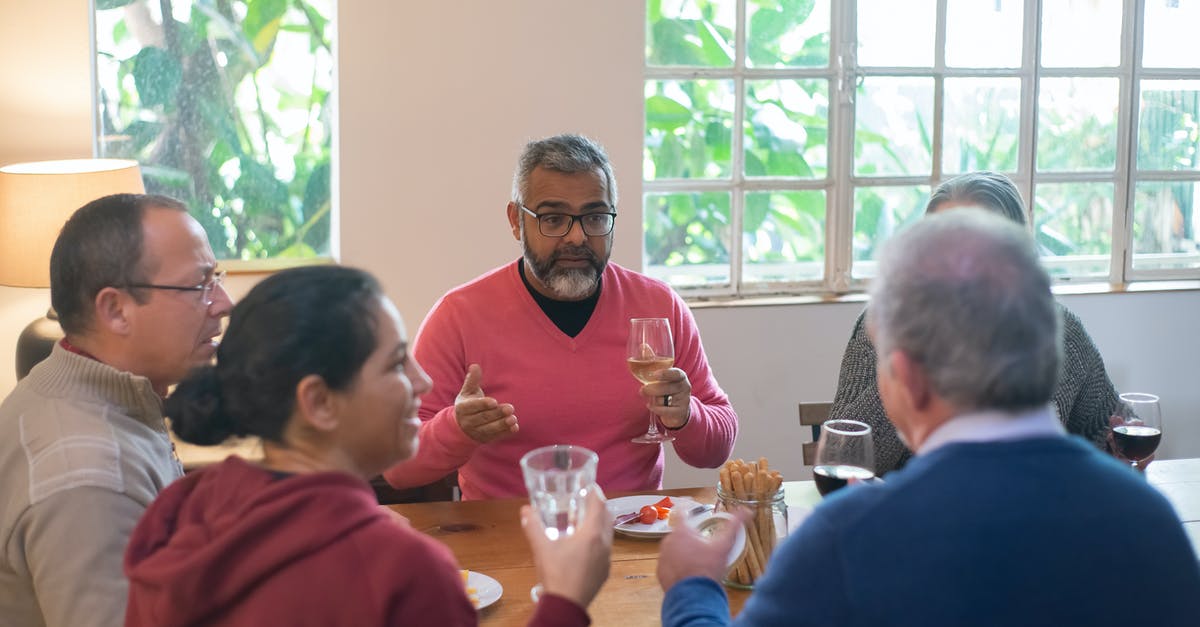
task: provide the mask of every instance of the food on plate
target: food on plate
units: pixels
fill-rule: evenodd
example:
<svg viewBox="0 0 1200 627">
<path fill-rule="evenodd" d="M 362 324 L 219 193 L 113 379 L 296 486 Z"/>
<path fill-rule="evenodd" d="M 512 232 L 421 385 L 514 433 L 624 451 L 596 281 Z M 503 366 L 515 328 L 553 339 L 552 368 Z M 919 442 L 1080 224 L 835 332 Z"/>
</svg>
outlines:
<svg viewBox="0 0 1200 627">
<path fill-rule="evenodd" d="M 614 523 L 617 526 L 634 523 L 646 524 L 647 525 L 652 524 L 658 520 L 664 520 L 669 517 L 670 511 L 674 504 L 669 497 L 665 497 L 654 504 L 643 506 L 639 511 L 620 515 L 615 518 Z"/>
<path fill-rule="evenodd" d="M 747 541 L 746 551 L 735 563 L 727 577 L 729 581 L 744 585 L 752 585 L 764 572 L 767 558 L 774 549 L 777 539 L 777 532 L 774 508 L 774 503 L 783 481 L 780 473 L 770 469 L 767 458 L 761 456 L 758 461 L 748 463 L 741 459 L 727 461 L 720 469 L 719 496 L 728 508 L 735 506 L 749 507 L 754 518 L 746 523 Z"/>
<path fill-rule="evenodd" d="M 462 581 L 472 606 L 478 609 L 479 607 L 479 600 L 476 589 L 468 584 L 470 570 L 460 570 Z"/>
</svg>

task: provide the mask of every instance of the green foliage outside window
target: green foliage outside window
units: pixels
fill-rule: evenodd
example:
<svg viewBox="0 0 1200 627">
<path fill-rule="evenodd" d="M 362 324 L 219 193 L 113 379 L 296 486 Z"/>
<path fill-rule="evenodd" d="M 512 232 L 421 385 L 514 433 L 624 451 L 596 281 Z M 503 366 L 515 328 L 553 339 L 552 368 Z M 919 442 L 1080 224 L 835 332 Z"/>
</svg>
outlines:
<svg viewBox="0 0 1200 627">
<path fill-rule="evenodd" d="M 332 0 L 96 0 L 99 143 L 101 156 L 132 158 L 141 162 L 147 191 L 175 196 L 186 202 L 206 231 L 218 259 L 307 258 L 329 254 L 331 215 Z"/>
</svg>

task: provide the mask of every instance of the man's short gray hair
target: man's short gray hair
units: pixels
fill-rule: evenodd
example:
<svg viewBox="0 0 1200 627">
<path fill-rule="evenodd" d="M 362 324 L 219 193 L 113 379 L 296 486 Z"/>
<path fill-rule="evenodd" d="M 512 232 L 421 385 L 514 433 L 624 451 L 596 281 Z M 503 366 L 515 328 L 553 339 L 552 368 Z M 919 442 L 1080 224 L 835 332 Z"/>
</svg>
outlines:
<svg viewBox="0 0 1200 627">
<path fill-rule="evenodd" d="M 880 273 L 874 283 L 868 312 L 881 365 L 894 350 L 902 351 L 923 368 L 935 393 L 963 411 L 993 409 L 1016 411 L 1048 404 L 1057 381 L 1061 356 L 1061 321 L 1050 288 L 1050 279 L 1041 266 L 1031 238 L 1020 226 L 982 209 L 968 208 L 928 216 L 887 242 L 879 260 Z"/>
<path fill-rule="evenodd" d="M 563 134 L 530 142 L 525 147 L 520 156 L 513 180 L 513 201 L 523 205 L 528 192 L 529 180 L 532 172 L 539 166 L 556 172 L 568 174 L 601 170 L 609 194 L 608 202 L 614 209 L 617 205 L 617 187 L 612 168 L 607 155 L 602 146 L 589 138 L 576 134 Z"/>
</svg>

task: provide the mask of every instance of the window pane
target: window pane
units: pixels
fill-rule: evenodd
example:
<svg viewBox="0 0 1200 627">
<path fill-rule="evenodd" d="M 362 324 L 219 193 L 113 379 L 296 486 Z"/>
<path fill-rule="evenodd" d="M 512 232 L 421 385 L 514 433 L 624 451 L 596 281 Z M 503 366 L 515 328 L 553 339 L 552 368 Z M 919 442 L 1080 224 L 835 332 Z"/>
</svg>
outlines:
<svg viewBox="0 0 1200 627">
<path fill-rule="evenodd" d="M 747 48 L 749 67 L 825 67 L 829 65 L 830 51 L 830 9 L 829 0 L 818 0 L 804 3 L 775 0 L 747 0 L 748 23 Z"/>
<path fill-rule="evenodd" d="M 952 174 L 984 169 L 1002 171 L 1016 171 L 1018 162 L 1020 105 L 1020 78 L 947 78 L 944 82 L 944 147 L 942 168 L 945 173 Z"/>
<path fill-rule="evenodd" d="M 1043 0 L 1042 21 L 1041 62 L 1044 67 L 1117 67 L 1120 63 L 1120 55 L 1123 2 L 1108 0 Z"/>
<path fill-rule="evenodd" d="M 750 176 L 778 176 L 812 178 L 822 178 L 826 175 L 828 115 L 828 82 L 824 80 L 748 81 L 744 82 L 747 89 L 745 135 L 745 175 Z"/>
<path fill-rule="evenodd" d="M 649 180 L 668 178 L 729 178 L 731 170 L 731 147 L 734 101 L 732 81 L 710 80 L 680 81 L 646 81 L 646 129 L 644 163 L 644 179 Z"/>
<path fill-rule="evenodd" d="M 171 195 L 184 201 L 204 228 L 219 259 L 254 259 L 274 257 L 311 257 L 329 254 L 331 218 L 331 146 L 333 73 L 331 0 L 280 2 L 176 0 L 172 3 L 143 2 L 136 14 L 123 8 L 95 10 L 99 123 L 98 156 L 131 158 L 140 161 L 147 192 Z M 177 38 L 163 39 L 161 6 L 171 6 Z"/>
<path fill-rule="evenodd" d="M 1110 268 L 1111 234 L 1114 186 L 1109 183 L 1062 183 L 1058 184 L 1037 184 L 1035 190 L 1035 203 L 1033 211 L 1033 232 L 1043 260 L 1052 276 L 1107 276 Z"/>
<path fill-rule="evenodd" d="M 1193 181 L 1155 182 L 1138 183 L 1136 187 L 1132 241 L 1134 250 L 1133 265 L 1134 269 L 1200 268 L 1200 248 L 1197 241 L 1197 232 L 1200 227 L 1200 217 L 1195 210 L 1196 200 L 1200 195 L 1200 183 Z"/>
<path fill-rule="evenodd" d="M 1118 78 L 1046 78 L 1041 80 L 1038 107 L 1038 132 L 1037 165 L 1039 170 L 1065 171 L 1084 170 L 1112 170 L 1116 164 Z"/>
<path fill-rule="evenodd" d="M 900 3 L 893 0 L 857 0 L 857 63 L 863 66 L 918 67 L 933 67 L 934 54 L 936 13 L 934 0 L 906 0 Z"/>
<path fill-rule="evenodd" d="M 1200 170 L 1200 89 L 1200 81 L 1141 81 L 1141 91 L 1138 138 L 1139 145 L 1137 167 L 1142 170 Z"/>
<path fill-rule="evenodd" d="M 743 280 L 749 282 L 813 281 L 823 279 L 825 207 L 825 191 L 776 191 L 747 193 L 744 214 L 743 246 L 744 250 Z"/>
<path fill-rule="evenodd" d="M 981 2 L 977 0 L 950 0 L 947 5 L 946 64 L 951 67 L 974 68 L 1016 68 L 1021 66 L 1022 46 L 1023 7 L 1021 0 L 996 0 L 992 2 Z"/>
<path fill-rule="evenodd" d="M 728 285 L 730 281 L 730 194 L 725 192 L 690 192 L 692 193 L 645 194 L 644 229 L 645 257 L 646 273 L 678 287 L 702 285 Z"/>
<path fill-rule="evenodd" d="M 856 188 L 854 196 L 854 229 L 852 278 L 870 278 L 876 276 L 875 261 L 880 245 L 899 230 L 921 218 L 931 190 L 927 185 L 916 186 L 870 187 Z"/>
<path fill-rule="evenodd" d="M 932 171 L 931 143 L 929 130 L 933 107 L 933 80 L 928 78 L 888 77 L 869 77 L 862 81 L 856 102 L 855 139 L 855 174 L 878 175 L 928 174 Z"/>
<path fill-rule="evenodd" d="M 1174 1 L 1150 0 L 1145 3 L 1143 50 L 1142 67 L 1169 68 L 1191 68 L 1200 67 L 1200 50 L 1195 41 L 1197 27 L 1200 23 L 1200 3 L 1193 0 Z"/>
<path fill-rule="evenodd" d="M 734 58 L 735 0 L 663 0 L 647 2 L 646 60 L 649 66 L 683 66 L 732 67 Z"/>
</svg>

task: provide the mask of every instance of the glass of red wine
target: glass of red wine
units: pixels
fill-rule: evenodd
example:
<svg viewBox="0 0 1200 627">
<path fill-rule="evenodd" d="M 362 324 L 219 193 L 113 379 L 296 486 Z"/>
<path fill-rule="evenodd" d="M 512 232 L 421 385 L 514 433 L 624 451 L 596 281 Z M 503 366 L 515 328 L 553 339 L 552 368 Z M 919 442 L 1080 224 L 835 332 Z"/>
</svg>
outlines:
<svg viewBox="0 0 1200 627">
<path fill-rule="evenodd" d="M 1161 413 L 1158 396 L 1144 393 L 1124 393 L 1119 396 L 1120 401 L 1111 425 L 1114 451 L 1123 458 L 1130 461 L 1135 470 L 1143 462 L 1153 455 L 1160 443 L 1162 435 Z"/>
<path fill-rule="evenodd" d="M 874 459 L 871 426 L 859 421 L 842 419 L 835 419 L 824 422 L 821 426 L 821 433 L 818 443 L 813 473 L 816 486 L 821 495 L 825 496 L 845 486 L 850 479 L 868 480 L 874 477 Z"/>
</svg>

